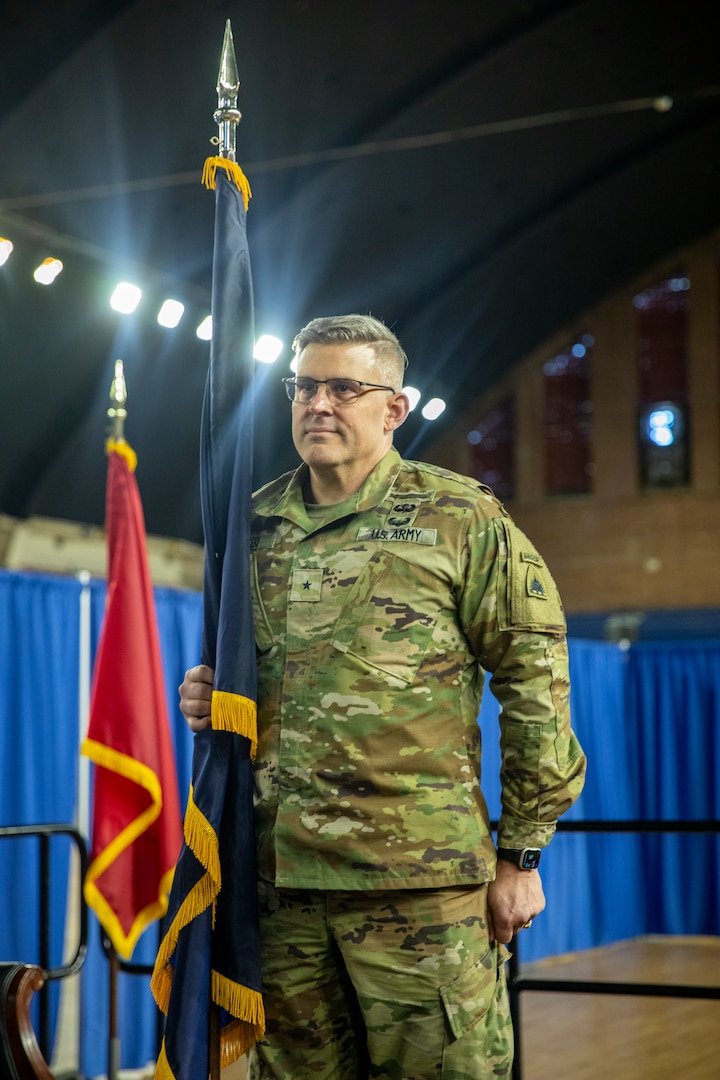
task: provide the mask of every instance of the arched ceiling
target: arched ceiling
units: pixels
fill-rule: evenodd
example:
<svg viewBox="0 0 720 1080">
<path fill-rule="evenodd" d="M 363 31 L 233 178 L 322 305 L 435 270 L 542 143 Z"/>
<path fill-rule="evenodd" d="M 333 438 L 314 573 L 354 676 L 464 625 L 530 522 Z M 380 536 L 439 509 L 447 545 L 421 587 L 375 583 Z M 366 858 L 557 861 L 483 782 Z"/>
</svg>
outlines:
<svg viewBox="0 0 720 1080">
<path fill-rule="evenodd" d="M 149 532 L 199 541 L 198 420 L 209 347 L 193 334 L 209 303 L 214 199 L 199 183 L 204 158 L 213 150 L 215 85 L 226 18 L 231 20 L 241 81 L 238 156 L 254 189 L 248 225 L 257 307 L 257 328 L 288 339 L 311 316 L 356 310 L 373 312 L 395 327 L 410 356 L 409 382 L 448 400 L 447 418 L 559 326 L 666 254 L 717 226 L 720 216 L 720 81 L 711 4 L 660 0 L 536 0 L 487 5 L 476 0 L 132 0 L 56 0 L 3 6 L 0 76 L 0 233 L 13 239 L 16 251 L 0 271 L 0 513 L 102 523 L 104 510 L 106 408 L 115 358 L 124 359 L 129 395 L 126 434 L 139 456 L 138 478 Z M 255 471 L 258 484 L 295 463 L 278 365 L 267 370 L 256 431 Z M 144 303 L 125 320 L 107 307 L 111 288 L 123 276 L 144 285 Z M 172 293 L 187 303 L 187 315 L 175 332 L 162 331 L 153 321 L 160 300 Z M 400 449 L 420 457 L 430 428 L 414 412 L 397 439 Z M 62 257 L 66 268 L 51 288 L 35 284 L 30 273 L 41 256 Z"/>
</svg>

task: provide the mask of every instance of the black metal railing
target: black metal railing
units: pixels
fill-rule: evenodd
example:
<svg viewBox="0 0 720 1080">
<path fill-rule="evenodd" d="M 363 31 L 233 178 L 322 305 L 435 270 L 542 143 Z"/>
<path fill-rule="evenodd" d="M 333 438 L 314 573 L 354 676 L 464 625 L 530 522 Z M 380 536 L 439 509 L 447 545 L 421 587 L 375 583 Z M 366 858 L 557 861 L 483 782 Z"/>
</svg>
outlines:
<svg viewBox="0 0 720 1080">
<path fill-rule="evenodd" d="M 511 1080 L 522 1080 L 521 994 L 531 991 L 604 994 L 720 1000 L 720 986 L 705 986 L 593 980 L 540 978 L 525 975 L 520 971 L 519 942 L 515 938 L 508 973 L 508 982 L 511 1014 L 516 1035 L 515 1058 Z M 52 893 L 49 846 L 52 835 L 67 835 L 75 844 L 79 853 L 80 886 L 84 881 L 88 863 L 86 844 L 80 833 L 72 825 L 57 824 L 0 827 L 0 838 L 37 836 L 38 840 L 40 899 L 38 919 L 39 954 L 37 961 L 49 982 L 77 973 L 82 966 L 87 952 L 88 912 L 80 887 L 78 916 L 79 938 L 74 957 L 70 962 L 54 968 L 50 968 L 50 900 Z M 665 820 L 569 821 L 558 822 L 558 832 L 593 833 L 670 834 L 675 833 L 720 834 L 720 822 L 708 820 L 672 821 Z M 46 995 L 41 992 L 39 996 L 39 1020 L 38 1043 L 47 1060 L 50 1056 L 50 1014 Z M 110 960 L 118 964 L 118 969 L 129 974 L 146 975 L 151 973 L 153 966 L 123 961 L 115 955 L 107 938 L 103 934 L 103 947 Z M 163 1018 L 159 1015 L 159 1038 L 161 1034 Z"/>
<path fill-rule="evenodd" d="M 523 975 L 520 970 L 518 938 L 513 940 L 513 953 L 508 966 L 508 984 L 511 1014 L 515 1033 L 515 1055 L 511 1080 L 522 1080 L 522 1042 L 520 997 L 523 992 L 530 991 L 605 994 L 616 995 L 720 1000 L 720 986 L 706 986 L 593 980 L 540 978 Z M 558 832 L 593 833 L 669 834 L 673 833 L 702 834 L 720 833 L 720 822 L 708 820 L 670 821 L 665 820 L 569 821 L 560 820 L 558 824 Z"/>
<path fill-rule="evenodd" d="M 0 826 L 0 838 L 37 837 L 38 843 L 39 904 L 38 913 L 38 954 L 36 962 L 43 972 L 47 982 L 63 979 L 78 972 L 82 966 L 87 952 L 88 926 L 88 912 L 82 893 L 82 886 L 88 866 L 87 844 L 79 831 L 73 825 L 49 823 L 34 825 Z M 77 916 L 78 920 L 78 941 L 72 960 L 57 967 L 50 967 L 51 944 L 50 939 L 50 909 L 52 894 L 50 848 L 51 838 L 59 835 L 68 836 L 77 849 L 79 857 L 78 864 L 79 879 Z M 52 1054 L 50 1014 L 48 995 L 41 991 L 38 995 L 38 1044 L 45 1059 L 49 1061 Z M 28 958 L 10 957 L 8 959 L 24 963 L 30 962 Z"/>
</svg>

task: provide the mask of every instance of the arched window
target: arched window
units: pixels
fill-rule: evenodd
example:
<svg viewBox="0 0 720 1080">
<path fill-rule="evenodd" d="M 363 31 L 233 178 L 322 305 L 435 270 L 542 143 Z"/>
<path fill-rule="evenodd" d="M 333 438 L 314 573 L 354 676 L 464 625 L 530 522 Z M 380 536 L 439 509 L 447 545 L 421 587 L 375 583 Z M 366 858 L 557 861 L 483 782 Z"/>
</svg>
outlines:
<svg viewBox="0 0 720 1080">
<path fill-rule="evenodd" d="M 690 280 L 679 271 L 671 277 L 647 288 L 632 298 L 635 312 L 638 379 L 639 442 L 640 480 L 645 488 L 685 486 L 689 481 L 687 371 L 686 349 Z"/>
<path fill-rule="evenodd" d="M 593 406 L 590 387 L 592 350 L 594 339 L 591 334 L 585 333 L 554 356 L 546 361 L 543 368 L 545 405 L 544 426 L 545 461 L 545 487 L 547 495 L 563 495 L 587 493 L 591 491 L 594 468 L 592 461 L 592 434 Z"/>
<path fill-rule="evenodd" d="M 491 410 L 468 434 L 468 441 L 470 445 L 471 473 L 474 477 L 491 488 L 499 499 L 505 500 L 511 499 L 515 492 L 515 457 L 514 453 L 515 419 L 514 398 L 508 397 Z"/>
</svg>

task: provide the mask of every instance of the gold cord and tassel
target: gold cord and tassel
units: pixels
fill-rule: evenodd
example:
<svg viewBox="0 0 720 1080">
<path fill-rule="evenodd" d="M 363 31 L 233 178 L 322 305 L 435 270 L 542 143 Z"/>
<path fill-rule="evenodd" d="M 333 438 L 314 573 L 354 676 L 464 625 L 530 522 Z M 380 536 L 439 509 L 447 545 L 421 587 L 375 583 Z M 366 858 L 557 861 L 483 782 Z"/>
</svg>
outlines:
<svg viewBox="0 0 720 1080">
<path fill-rule="evenodd" d="M 215 156 L 207 157 L 203 167 L 202 182 L 209 190 L 215 190 L 216 184 L 216 173 L 218 168 L 225 169 L 226 174 L 242 194 L 246 211 L 252 194 L 247 178 L 238 164 L 226 158 Z"/>
</svg>

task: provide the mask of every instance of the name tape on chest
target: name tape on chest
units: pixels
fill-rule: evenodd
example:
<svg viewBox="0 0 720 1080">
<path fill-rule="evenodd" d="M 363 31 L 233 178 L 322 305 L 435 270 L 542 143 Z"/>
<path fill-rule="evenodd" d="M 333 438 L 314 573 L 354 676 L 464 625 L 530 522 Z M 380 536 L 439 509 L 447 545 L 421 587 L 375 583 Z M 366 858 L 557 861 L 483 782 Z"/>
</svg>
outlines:
<svg viewBox="0 0 720 1080">
<path fill-rule="evenodd" d="M 430 528 L 418 528 L 402 526 L 395 527 L 367 527 L 359 529 L 357 535 L 357 541 L 403 542 L 419 544 L 429 546 L 435 545 L 437 540 L 437 530 Z"/>
</svg>

